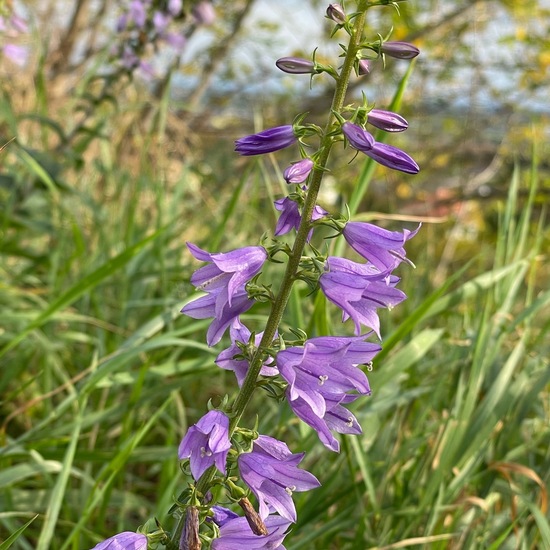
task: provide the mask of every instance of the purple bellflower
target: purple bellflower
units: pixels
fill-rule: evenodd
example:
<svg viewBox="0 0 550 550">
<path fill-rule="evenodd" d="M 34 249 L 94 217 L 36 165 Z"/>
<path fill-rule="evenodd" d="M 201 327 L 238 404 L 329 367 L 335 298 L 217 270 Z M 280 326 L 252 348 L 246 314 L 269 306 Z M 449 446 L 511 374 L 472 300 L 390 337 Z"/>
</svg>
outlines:
<svg viewBox="0 0 550 550">
<path fill-rule="evenodd" d="M 367 264 L 360 264 L 342 258 L 328 257 L 327 262 L 328 271 L 322 274 L 319 280 L 319 284 L 326 297 L 343 310 L 342 319 L 343 323 L 351 317 L 355 325 L 355 334 L 360 335 L 362 325 L 372 328 L 380 339 L 380 321 L 376 311 L 380 308 L 391 308 L 406 299 L 406 294 L 395 288 L 399 278 L 391 275 L 387 272 L 380 272 L 375 266 Z"/>
<path fill-rule="evenodd" d="M 356 252 L 376 266 L 380 271 L 391 270 L 395 268 L 403 261 L 413 264 L 406 257 L 406 253 L 403 247 L 406 241 L 414 237 L 420 228 L 420 224 L 416 230 L 412 231 L 405 229 L 401 232 L 397 231 L 390 231 L 379 227 L 373 224 L 361 222 L 348 222 L 343 230 L 343 234 L 347 242 Z"/>
<path fill-rule="evenodd" d="M 285 125 L 265 130 L 256 134 L 246 136 L 235 141 L 235 151 L 244 156 L 249 156 L 270 153 L 288 147 L 297 141 L 292 125 Z"/>
<path fill-rule="evenodd" d="M 400 171 L 405 173 L 414 174 L 418 173 L 420 169 L 417 163 L 408 154 L 394 146 L 379 142 L 375 142 L 373 146 L 370 150 L 362 150 L 365 154 L 380 164 L 389 168 Z"/>
<path fill-rule="evenodd" d="M 229 438 L 229 418 L 219 410 L 211 410 L 194 425 L 190 427 L 179 445 L 178 454 L 180 459 L 189 458 L 191 472 L 194 479 L 198 480 L 209 467 L 213 465 L 224 475 L 226 470 L 226 458 L 231 445 Z"/>
<path fill-rule="evenodd" d="M 243 480 L 255 495 L 259 503 L 259 514 L 262 519 L 267 518 L 272 508 L 288 521 L 296 522 L 296 510 L 290 494 L 296 491 L 307 491 L 320 486 L 319 481 L 309 472 L 299 469 L 298 466 L 305 453 L 295 454 L 291 453 L 286 444 L 271 437 L 261 435 L 254 441 L 252 452 L 241 454 L 238 459 L 239 469 Z"/>
<path fill-rule="evenodd" d="M 365 153 L 373 148 L 375 141 L 374 137 L 367 131 L 361 127 L 348 121 L 342 125 L 342 130 L 350 145 L 354 148 Z"/>
<path fill-rule="evenodd" d="M 249 369 L 249 362 L 245 359 L 235 359 L 234 357 L 242 353 L 241 349 L 236 345 L 237 341 L 247 344 L 249 342 L 251 334 L 247 327 L 241 323 L 237 317 L 232 323 L 230 330 L 230 334 L 232 345 L 220 353 L 215 361 L 218 366 L 226 370 L 233 370 L 236 376 L 240 388 L 243 384 Z M 278 370 L 272 362 L 272 359 L 268 359 L 263 365 L 259 373 L 264 376 L 277 376 Z M 255 334 L 255 345 L 258 346 L 264 333 Z"/>
<path fill-rule="evenodd" d="M 240 248 L 227 253 L 209 253 L 190 243 L 186 244 L 195 258 L 202 261 L 211 262 L 211 264 L 198 269 L 191 278 L 191 283 L 198 289 L 208 293 L 184 306 L 181 312 L 193 318 L 200 319 L 214 317 L 214 321 L 209 328 L 207 335 L 207 342 L 209 346 L 215 345 L 221 338 L 225 331 L 236 317 L 249 309 L 254 304 L 253 300 L 248 299 L 245 288 L 247 282 L 259 273 L 267 257 L 267 252 L 263 247 L 255 246 Z"/>
<path fill-rule="evenodd" d="M 384 110 L 372 109 L 367 116 L 367 122 L 372 125 L 386 132 L 400 132 L 406 130 L 408 127 L 408 123 L 405 118 L 393 112 Z"/>
<path fill-rule="evenodd" d="M 303 183 L 307 179 L 313 168 L 314 164 L 312 160 L 308 158 L 305 158 L 300 161 L 293 163 L 284 170 L 283 176 L 285 180 L 288 184 L 296 184 Z"/>
<path fill-rule="evenodd" d="M 310 60 L 294 57 L 284 57 L 276 60 L 276 66 L 282 71 L 291 74 L 310 74 L 315 73 L 315 64 Z"/>
<path fill-rule="evenodd" d="M 391 57 L 399 59 L 411 59 L 419 55 L 420 51 L 417 47 L 409 43 L 400 41 L 389 41 L 382 44 L 380 48 L 380 52 Z"/>
<path fill-rule="evenodd" d="M 342 24 L 346 22 L 346 16 L 345 12 L 343 8 L 340 4 L 336 3 L 331 3 L 328 7 L 326 11 L 326 16 L 333 21 L 338 24 Z"/>
<path fill-rule="evenodd" d="M 133 532 L 122 532 L 101 542 L 94 546 L 92 550 L 147 550 L 148 542 L 147 538 L 145 535 Z"/>
<path fill-rule="evenodd" d="M 370 395 L 371 391 L 366 374 L 356 365 L 369 363 L 382 347 L 376 344 L 364 341 L 364 336 L 357 337 L 320 337 L 307 340 L 303 347 L 291 347 L 279 352 L 276 359 L 281 376 L 288 382 L 287 395 L 288 402 L 296 415 L 317 431 L 323 444 L 333 451 L 339 451 L 339 444 L 332 434 L 331 429 L 341 433 L 361 434 L 361 429 L 354 416 L 340 404 L 352 401 L 357 398 L 357 394 Z"/>
<path fill-rule="evenodd" d="M 301 220 L 301 215 L 297 203 L 288 197 L 285 197 L 274 201 L 275 207 L 278 210 L 282 212 L 277 223 L 274 234 L 276 236 L 282 235 L 290 232 L 293 228 L 298 230 Z M 328 215 L 328 212 L 316 205 L 312 214 L 312 221 L 318 220 Z M 308 243 L 312 235 L 313 229 L 310 229 L 307 239 Z"/>
<path fill-rule="evenodd" d="M 362 76 L 363 75 L 369 74 L 371 69 L 370 61 L 367 59 L 361 59 L 358 64 L 358 74 Z"/>
<path fill-rule="evenodd" d="M 268 530 L 268 535 L 257 535 L 253 533 L 245 517 L 242 517 L 227 509 L 220 506 L 212 506 L 213 520 L 220 528 L 220 537 L 212 540 L 212 550 L 286 550 L 282 543 L 291 522 L 285 518 L 275 515 L 271 515 L 265 518 L 264 523 Z"/>
</svg>

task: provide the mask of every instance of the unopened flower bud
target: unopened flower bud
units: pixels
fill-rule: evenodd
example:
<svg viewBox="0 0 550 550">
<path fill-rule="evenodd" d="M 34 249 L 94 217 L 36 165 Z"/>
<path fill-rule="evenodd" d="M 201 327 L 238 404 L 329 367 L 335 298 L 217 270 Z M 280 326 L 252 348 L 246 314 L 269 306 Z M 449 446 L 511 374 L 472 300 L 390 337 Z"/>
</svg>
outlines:
<svg viewBox="0 0 550 550">
<path fill-rule="evenodd" d="M 268 531 L 263 521 L 250 502 L 246 497 L 242 497 L 238 502 L 243 510 L 248 523 L 252 531 L 256 535 L 268 535 Z"/>
<path fill-rule="evenodd" d="M 389 132 L 400 132 L 406 130 L 408 127 L 408 122 L 401 116 L 393 112 L 375 109 L 372 109 L 367 115 L 367 122 L 380 129 Z"/>
<path fill-rule="evenodd" d="M 411 59 L 419 55 L 420 52 L 418 48 L 411 44 L 406 42 L 396 41 L 392 42 L 390 41 L 382 44 L 380 48 L 380 52 L 394 58 L 401 59 Z"/>
<path fill-rule="evenodd" d="M 284 57 L 276 60 L 276 65 L 281 71 L 292 74 L 305 74 L 312 73 L 316 72 L 314 63 L 312 61 L 300 58 L 294 57 Z"/>
<path fill-rule="evenodd" d="M 340 4 L 336 3 L 331 3 L 328 7 L 326 11 L 326 16 L 333 21 L 338 24 L 342 24 L 346 22 L 346 15 L 343 8 Z"/>
<path fill-rule="evenodd" d="M 202 546 L 199 536 L 199 518 L 198 509 L 192 505 L 187 508 L 186 514 L 185 525 L 180 538 L 179 550 L 200 550 Z"/>
<path fill-rule="evenodd" d="M 358 66 L 358 74 L 361 75 L 365 75 L 370 73 L 370 61 L 366 59 L 363 59 L 359 61 Z"/>
<path fill-rule="evenodd" d="M 288 184 L 297 184 L 302 183 L 306 180 L 310 173 L 314 165 L 313 161 L 309 157 L 297 162 L 292 164 L 286 168 L 283 175 L 285 180 Z"/>
</svg>

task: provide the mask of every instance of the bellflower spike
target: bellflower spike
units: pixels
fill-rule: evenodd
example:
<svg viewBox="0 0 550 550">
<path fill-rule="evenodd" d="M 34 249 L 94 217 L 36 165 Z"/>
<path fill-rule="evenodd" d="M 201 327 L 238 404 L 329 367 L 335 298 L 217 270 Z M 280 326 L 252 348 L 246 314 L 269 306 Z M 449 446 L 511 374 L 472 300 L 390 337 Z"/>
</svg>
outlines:
<svg viewBox="0 0 550 550">
<path fill-rule="evenodd" d="M 310 60 L 294 57 L 284 57 L 276 60 L 276 66 L 282 71 L 291 74 L 312 74 L 316 72 L 315 68 L 315 64 Z"/>
<path fill-rule="evenodd" d="M 295 491 L 307 491 L 320 486 L 319 481 L 309 472 L 299 469 L 298 466 L 305 453 L 295 454 L 291 453 L 286 444 L 268 436 L 260 435 L 254 442 L 252 452 L 241 454 L 238 459 L 239 469 L 243 480 L 253 492 L 258 500 L 260 517 L 264 520 L 268 517 L 271 508 L 288 521 L 296 522 L 296 510 L 290 494 Z"/>
<path fill-rule="evenodd" d="M 401 115 L 389 111 L 373 109 L 367 114 L 367 122 L 372 125 L 384 131 L 391 132 L 400 132 L 406 130 L 408 127 L 408 122 Z"/>
<path fill-rule="evenodd" d="M 406 241 L 415 236 L 420 228 L 420 224 L 416 230 L 412 231 L 405 229 L 401 232 L 395 231 L 390 231 L 379 227 L 373 224 L 361 222 L 348 222 L 343 230 L 343 234 L 347 242 L 356 252 L 376 266 L 381 271 L 389 270 L 390 271 L 397 267 L 403 261 L 413 264 L 406 257 L 406 253 L 403 247 Z"/>
<path fill-rule="evenodd" d="M 365 342 L 363 336 L 357 337 L 319 337 L 308 340 L 303 347 L 291 347 L 279 352 L 276 359 L 281 376 L 288 382 L 287 395 L 290 406 L 301 419 L 318 431 L 321 440 L 329 449 L 337 451 L 339 447 L 337 442 L 329 431 L 339 424 L 339 418 L 345 418 L 343 425 L 336 430 L 342 433 L 360 433 L 360 428 L 356 421 L 349 423 L 350 413 L 339 404 L 357 396 L 348 396 L 348 392 L 357 392 L 364 395 L 370 395 L 371 391 L 367 377 L 361 369 L 356 366 L 360 364 L 369 363 L 381 348 L 378 344 Z"/>
<path fill-rule="evenodd" d="M 147 550 L 148 543 L 146 535 L 132 532 L 122 532 L 101 542 L 95 546 L 94 546 L 92 550 Z"/>
<path fill-rule="evenodd" d="M 285 169 L 283 176 L 285 180 L 288 184 L 296 184 L 303 183 L 307 179 L 313 168 L 314 164 L 312 160 L 308 158 L 305 158 L 300 161 L 294 163 Z"/>
<path fill-rule="evenodd" d="M 355 334 L 360 335 L 362 325 L 372 328 L 380 339 L 380 322 L 376 310 L 380 308 L 391 308 L 406 299 L 406 295 L 395 287 L 400 278 L 390 276 L 388 272 L 381 272 L 374 266 L 367 264 L 360 264 L 340 258 L 328 257 L 327 262 L 328 272 L 322 274 L 318 281 L 323 292 L 328 299 L 342 309 L 342 322 L 351 318 L 355 325 Z"/>
<path fill-rule="evenodd" d="M 270 153 L 288 147 L 297 141 L 292 125 L 285 125 L 268 129 L 256 134 L 246 136 L 235 141 L 235 151 L 244 156 L 249 156 Z"/>
<path fill-rule="evenodd" d="M 247 282 L 259 273 L 267 257 L 267 252 L 263 247 L 257 246 L 240 248 L 227 253 L 208 253 L 191 243 L 187 243 L 188 248 L 196 259 L 212 263 L 197 270 L 191 278 L 191 283 L 198 289 L 208 294 L 185 305 L 181 312 L 195 319 L 214 317 L 215 319 L 209 328 L 207 336 L 207 343 L 211 346 L 217 343 L 231 323 L 237 316 L 245 312 L 254 304 L 253 300 L 248 299 L 245 288 Z"/>
<path fill-rule="evenodd" d="M 383 143 L 375 142 L 373 146 L 370 150 L 362 150 L 365 154 L 380 164 L 389 168 L 410 174 L 414 174 L 418 173 L 420 169 L 417 163 L 408 154 L 394 146 Z"/>
<path fill-rule="evenodd" d="M 396 41 L 389 41 L 382 44 L 380 48 L 380 52 L 391 57 L 399 59 L 411 59 L 419 55 L 420 52 L 418 48 L 411 44 L 406 42 Z"/>
<path fill-rule="evenodd" d="M 224 475 L 226 470 L 226 458 L 231 445 L 229 438 L 229 418 L 219 410 L 212 410 L 202 417 L 195 425 L 191 426 L 179 446 L 178 455 L 180 459 L 189 458 L 191 472 L 194 479 L 198 480 L 209 467 L 213 465 Z"/>
<path fill-rule="evenodd" d="M 215 361 L 218 366 L 226 370 L 233 370 L 236 376 L 240 388 L 243 384 L 249 369 L 249 362 L 245 359 L 235 359 L 234 357 L 242 353 L 241 349 L 236 344 L 237 341 L 247 344 L 249 342 L 251 334 L 248 328 L 241 323 L 239 319 L 235 319 L 232 323 L 230 330 L 230 334 L 232 345 L 220 353 Z M 264 376 L 277 376 L 278 370 L 273 364 L 270 358 L 263 365 L 259 373 Z M 255 336 L 255 345 L 258 346 L 263 335 L 263 331 Z"/>
<path fill-rule="evenodd" d="M 271 515 L 264 519 L 268 531 L 268 535 L 255 535 L 252 531 L 245 517 L 242 517 L 229 510 L 219 506 L 212 506 L 213 520 L 220 528 L 220 537 L 212 540 L 212 550 L 241 550 L 245 549 L 258 550 L 286 550 L 282 544 L 287 530 L 291 523 L 290 521 L 282 517 L 275 515 Z"/>
<path fill-rule="evenodd" d="M 282 212 L 277 223 L 274 234 L 276 236 L 282 235 L 290 232 L 293 228 L 297 231 L 301 221 L 301 215 L 297 203 L 288 197 L 285 197 L 274 201 L 275 207 L 278 210 Z M 312 222 L 327 216 L 328 212 L 316 205 L 312 215 Z M 313 230 L 312 228 L 308 234 L 307 240 L 309 243 Z"/>
<path fill-rule="evenodd" d="M 366 153 L 372 149 L 375 143 L 374 137 L 367 131 L 359 126 L 348 121 L 342 125 L 342 130 L 345 136 L 352 147 L 358 150 Z"/>
</svg>

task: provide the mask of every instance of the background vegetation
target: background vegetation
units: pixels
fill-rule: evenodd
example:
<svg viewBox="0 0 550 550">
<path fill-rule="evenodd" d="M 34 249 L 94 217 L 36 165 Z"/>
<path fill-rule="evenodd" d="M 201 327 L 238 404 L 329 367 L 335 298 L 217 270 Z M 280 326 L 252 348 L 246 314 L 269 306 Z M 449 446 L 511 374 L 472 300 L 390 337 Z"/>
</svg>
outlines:
<svg viewBox="0 0 550 550">
<path fill-rule="evenodd" d="M 182 20 L 188 42 L 181 57 L 163 49 L 146 51 L 156 76 L 128 75 L 110 62 L 116 6 L 106 0 L 14 3 L 32 29 L 19 39 L 32 53 L 22 68 L 0 56 L 0 282 L 0 541 L 19 549 L 84 549 L 119 531 L 135 529 L 153 515 L 170 530 L 169 507 L 185 483 L 175 452 L 187 426 L 204 414 L 206 401 L 235 391 L 234 377 L 212 363 L 222 345 L 210 350 L 203 341 L 207 323 L 179 315 L 179 309 L 194 294 L 188 278 L 197 266 L 184 247 L 188 239 L 213 252 L 253 244 L 277 221 L 271 201 L 285 192 L 280 172 L 294 158 L 289 151 L 259 159 L 242 159 L 233 154 L 233 140 L 252 131 L 290 122 L 298 112 L 310 111 L 310 120 L 321 120 L 328 107 L 329 81 L 286 76 L 273 70 L 274 60 L 284 55 L 308 55 L 318 45 L 318 60 L 334 63 L 338 50 L 328 43 L 323 2 L 216 1 L 217 20 L 209 27 Z M 289 549 L 498 548 L 550 548 L 547 489 L 550 475 L 550 329 L 547 204 L 550 187 L 548 159 L 549 5 L 543 1 L 412 0 L 400 6 L 401 18 L 390 8 L 373 10 L 372 33 L 393 31 L 392 39 L 412 40 L 423 50 L 408 79 L 400 110 L 411 128 L 393 141 L 420 162 L 421 174 L 412 177 L 357 162 L 347 167 L 351 154 L 337 151 L 320 204 L 333 212 L 350 203 L 357 219 L 375 219 L 392 229 L 425 222 L 408 249 L 418 269 L 401 268 L 402 286 L 410 299 L 383 317 L 384 348 L 369 376 L 374 395 L 355 410 L 365 434 L 344 439 L 340 455 L 328 453 L 309 430 L 262 395 L 256 396 L 262 431 L 286 440 L 293 451 L 307 450 L 305 464 L 323 483 L 314 493 L 296 495 L 299 522 L 287 540 Z M 318 299 L 311 304 L 305 287 L 295 291 L 286 320 L 289 326 L 306 326 L 311 336 L 321 327 L 339 329 L 339 313 Z M 357 80 L 349 102 L 363 90 L 380 109 L 389 106 L 408 66 L 394 61 Z M 266 313 L 260 306 L 245 318 L 260 330 Z"/>
</svg>

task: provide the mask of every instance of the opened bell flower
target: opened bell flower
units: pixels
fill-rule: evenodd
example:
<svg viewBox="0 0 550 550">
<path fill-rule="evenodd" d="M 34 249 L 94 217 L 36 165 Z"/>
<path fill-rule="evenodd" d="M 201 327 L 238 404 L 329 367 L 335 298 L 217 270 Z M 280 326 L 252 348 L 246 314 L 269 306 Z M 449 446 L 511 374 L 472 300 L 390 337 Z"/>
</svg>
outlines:
<svg viewBox="0 0 550 550">
<path fill-rule="evenodd" d="M 248 156 L 270 153 L 288 147 L 297 141 L 292 125 L 285 125 L 265 130 L 256 134 L 246 136 L 235 141 L 235 151 L 241 155 Z"/>
<path fill-rule="evenodd" d="M 369 223 L 361 222 L 348 222 L 344 228 L 343 234 L 347 242 L 355 251 L 382 271 L 394 269 L 403 261 L 413 264 L 406 257 L 406 252 L 403 246 L 410 239 L 416 235 L 420 228 L 420 224 L 413 232 L 405 228 L 403 232 L 395 231 L 390 231 Z"/>
<path fill-rule="evenodd" d="M 214 318 L 207 335 L 207 343 L 211 346 L 217 343 L 231 323 L 237 316 L 246 311 L 254 304 L 253 300 L 248 299 L 245 287 L 247 282 L 259 273 L 268 256 L 266 250 L 260 246 L 245 247 L 225 253 L 210 253 L 203 250 L 191 243 L 187 243 L 188 248 L 196 259 L 212 263 L 197 270 L 191 278 L 191 283 L 199 290 L 206 292 L 207 294 L 185 305 L 181 312 L 195 319 Z"/>
<path fill-rule="evenodd" d="M 357 337 L 317 337 L 306 341 L 303 347 L 289 347 L 279 352 L 276 357 L 277 366 L 282 377 L 288 382 L 287 397 L 290 406 L 301 419 L 318 431 L 321 440 L 329 449 L 337 451 L 339 447 L 337 442 L 329 430 L 338 424 L 337 418 L 345 418 L 343 425 L 336 430 L 342 433 L 360 433 L 360 428 L 356 421 L 349 424 L 349 412 L 339 404 L 348 401 L 350 392 L 353 397 L 357 394 L 370 395 L 371 390 L 366 375 L 357 365 L 368 364 L 381 349 L 380 345 L 364 341 L 364 336 Z"/>
<path fill-rule="evenodd" d="M 417 47 L 407 42 L 397 41 L 389 41 L 383 43 L 380 47 L 380 52 L 391 57 L 399 59 L 411 59 L 419 55 L 420 51 Z"/>
<path fill-rule="evenodd" d="M 147 550 L 148 542 L 147 538 L 145 535 L 133 532 L 122 532 L 101 542 L 94 546 L 92 550 Z"/>
<path fill-rule="evenodd" d="M 230 510 L 220 506 L 213 506 L 212 509 L 213 516 L 212 521 L 216 523 L 220 528 L 220 536 L 212 541 L 212 550 L 241 550 L 245 549 L 256 550 L 284 550 L 282 543 L 287 533 L 286 533 L 291 523 L 289 520 L 277 515 L 269 515 L 263 520 L 268 531 L 268 535 L 257 535 L 253 533 L 245 517 L 239 516 Z"/>
<path fill-rule="evenodd" d="M 410 174 L 417 174 L 420 170 L 418 164 L 408 154 L 396 147 L 383 143 L 375 142 L 372 148 L 368 150 L 362 150 L 365 154 L 380 164 L 389 168 Z"/>
<path fill-rule="evenodd" d="M 342 322 L 351 318 L 355 325 L 355 334 L 359 335 L 361 331 L 361 325 L 371 328 L 380 339 L 380 321 L 376 309 L 385 308 L 391 308 L 406 299 L 406 294 L 395 288 L 399 278 L 391 275 L 387 272 L 381 272 L 373 265 L 361 264 L 340 258 L 330 257 L 326 260 L 328 271 L 322 274 L 319 280 L 319 285 L 326 297 L 337 306 L 342 309 Z"/>
<path fill-rule="evenodd" d="M 242 354 L 241 350 L 236 344 L 237 341 L 246 344 L 250 341 L 251 331 L 237 318 L 232 323 L 230 329 L 230 334 L 232 345 L 220 353 L 214 362 L 224 370 L 231 370 L 235 373 L 239 387 L 243 384 L 249 369 L 249 361 L 243 358 L 235 358 Z M 260 371 L 261 376 L 276 376 L 278 371 L 270 357 L 263 365 Z M 263 331 L 255 335 L 255 345 L 258 346 L 263 335 Z"/>
<path fill-rule="evenodd" d="M 408 122 L 399 114 L 384 110 L 372 109 L 367 116 L 367 122 L 372 125 L 384 131 L 391 132 L 400 132 L 406 130 L 408 127 Z"/>
<path fill-rule="evenodd" d="M 308 158 L 305 158 L 300 161 L 293 163 L 284 170 L 283 176 L 285 180 L 288 184 L 296 184 L 303 183 L 307 179 L 313 168 L 314 164 L 312 160 Z"/>
<path fill-rule="evenodd" d="M 291 74 L 312 74 L 316 72 L 315 65 L 313 61 L 301 58 L 293 57 L 284 57 L 276 60 L 276 66 L 282 71 Z"/>
<path fill-rule="evenodd" d="M 211 410 L 194 425 L 190 427 L 179 445 L 178 456 L 181 459 L 189 458 L 191 472 L 194 479 L 198 480 L 201 476 L 210 466 L 215 465 L 219 472 L 225 475 L 226 469 L 226 460 L 231 444 L 229 438 L 229 418 L 219 410 Z"/>
<path fill-rule="evenodd" d="M 292 454 L 285 443 L 268 436 L 261 435 L 254 441 L 252 452 L 241 454 L 238 459 L 239 469 L 243 480 L 255 495 L 259 503 L 259 515 L 264 521 L 273 509 L 288 521 L 297 522 L 296 510 L 291 497 L 293 492 L 307 491 L 320 486 L 319 481 L 309 472 L 299 469 L 298 465 L 304 457 L 304 453 Z"/>
</svg>

